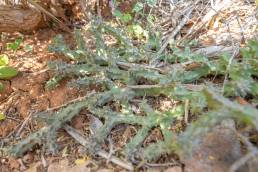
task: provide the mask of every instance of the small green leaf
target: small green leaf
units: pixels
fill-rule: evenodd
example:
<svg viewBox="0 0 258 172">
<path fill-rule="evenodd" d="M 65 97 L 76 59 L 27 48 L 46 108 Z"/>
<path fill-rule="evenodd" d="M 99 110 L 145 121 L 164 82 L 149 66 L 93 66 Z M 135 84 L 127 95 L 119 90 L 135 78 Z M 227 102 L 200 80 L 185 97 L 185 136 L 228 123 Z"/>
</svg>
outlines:
<svg viewBox="0 0 258 172">
<path fill-rule="evenodd" d="M 5 66 L 9 64 L 9 59 L 7 55 L 3 54 L 1 55 L 0 56 L 0 66 Z"/>
<path fill-rule="evenodd" d="M 0 81 L 0 91 L 1 93 L 4 89 L 4 86 Z"/>
<path fill-rule="evenodd" d="M 154 17 L 154 16 L 150 14 L 150 15 L 147 16 L 147 20 L 149 23 L 153 23 L 155 18 Z"/>
<path fill-rule="evenodd" d="M 11 43 L 7 43 L 7 49 L 10 50 L 17 51 L 22 41 L 22 39 L 16 39 L 15 42 Z"/>
<path fill-rule="evenodd" d="M 134 25 L 130 25 L 128 28 L 128 32 L 133 35 L 139 39 L 143 37 L 147 37 L 146 38 L 148 37 L 148 32 L 141 27 L 140 25 L 136 24 Z"/>
<path fill-rule="evenodd" d="M 123 15 L 119 10 L 115 10 L 114 15 L 116 17 L 120 19 L 121 19 Z"/>
<path fill-rule="evenodd" d="M 9 79 L 17 75 L 18 73 L 18 71 L 14 68 L 7 66 L 0 66 L 0 79 Z"/>
<path fill-rule="evenodd" d="M 132 11 L 137 13 L 143 9 L 144 5 L 143 3 L 139 2 L 137 2 L 134 7 L 133 9 L 134 10 Z"/>
<path fill-rule="evenodd" d="M 121 22 L 127 23 L 131 21 L 132 20 L 132 16 L 128 13 L 127 13 L 123 15 L 121 19 L 123 21 Z"/>
<path fill-rule="evenodd" d="M 5 115 L 2 113 L 0 113 L 0 121 L 5 120 Z"/>
<path fill-rule="evenodd" d="M 67 157 L 69 154 L 68 150 L 68 146 L 66 146 L 62 151 L 62 157 Z"/>
</svg>

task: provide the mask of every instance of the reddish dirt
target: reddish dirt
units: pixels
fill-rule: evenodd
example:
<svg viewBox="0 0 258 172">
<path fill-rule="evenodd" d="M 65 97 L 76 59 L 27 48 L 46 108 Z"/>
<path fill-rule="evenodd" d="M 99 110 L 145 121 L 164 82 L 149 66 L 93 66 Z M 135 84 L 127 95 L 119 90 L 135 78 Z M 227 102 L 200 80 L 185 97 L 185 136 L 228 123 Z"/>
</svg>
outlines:
<svg viewBox="0 0 258 172">
<path fill-rule="evenodd" d="M 1 93 L 0 100 L 2 100 L 0 110 L 6 114 L 7 120 L 2 123 L 0 131 L 0 137 L 6 137 L 9 132 L 13 130 L 14 126 L 18 124 L 17 121 L 20 120 L 22 121 L 32 112 L 42 111 L 48 108 L 59 106 L 72 99 L 76 98 L 78 95 L 78 91 L 74 89 L 70 89 L 66 87 L 64 82 L 56 89 L 49 91 L 45 89 L 45 84 L 50 78 L 51 74 L 47 71 L 44 70 L 47 69 L 47 61 L 51 60 L 56 59 L 55 55 L 48 52 L 47 47 L 51 40 L 56 34 L 53 30 L 49 29 L 44 29 L 32 35 L 25 36 L 22 44 L 20 49 L 15 54 L 11 52 L 6 52 L 11 59 L 11 65 L 19 70 L 19 75 L 9 81 L 4 81 L 4 85 L 6 86 L 5 92 Z M 24 52 L 23 48 L 27 45 L 33 45 L 33 52 Z M 15 95 L 15 99 L 11 101 L 5 98 L 11 95 Z M 9 35 L 13 38 L 15 36 Z M 13 121 L 12 119 L 18 119 Z"/>
<path fill-rule="evenodd" d="M 19 74 L 9 81 L 0 81 L 5 85 L 5 90 L 0 95 L 0 102 L 1 100 L 0 111 L 6 116 L 6 120 L 0 121 L 0 138 L 8 139 L 12 140 L 13 136 L 16 134 L 19 127 L 28 116 L 32 113 L 43 111 L 49 108 L 56 107 L 62 105 L 66 102 L 79 96 L 79 90 L 67 88 L 65 81 L 61 83 L 59 87 L 53 90 L 49 91 L 45 89 L 45 85 L 52 75 L 47 69 L 47 63 L 49 60 L 53 60 L 57 58 L 56 56 L 48 51 L 48 46 L 52 39 L 57 33 L 50 29 L 43 29 L 31 35 L 23 35 L 23 41 L 19 50 L 15 53 L 10 50 L 3 52 L 8 55 L 10 59 L 10 66 L 12 66 L 19 70 Z M 17 160 L 10 158 L 3 158 L 0 163 L 0 172 L 20 170 L 21 166 Z M 23 130 L 20 136 L 28 135 L 28 132 L 33 132 L 34 128 L 38 128 L 41 126 L 32 126 L 30 125 Z M 6 42 L 11 42 L 15 39 L 20 37 L 20 35 L 12 34 L 7 36 Z M 25 47 L 29 45 L 33 46 L 33 50 L 28 52 L 25 51 Z M 25 160 L 29 163 L 33 162 L 28 155 L 25 155 Z"/>
</svg>

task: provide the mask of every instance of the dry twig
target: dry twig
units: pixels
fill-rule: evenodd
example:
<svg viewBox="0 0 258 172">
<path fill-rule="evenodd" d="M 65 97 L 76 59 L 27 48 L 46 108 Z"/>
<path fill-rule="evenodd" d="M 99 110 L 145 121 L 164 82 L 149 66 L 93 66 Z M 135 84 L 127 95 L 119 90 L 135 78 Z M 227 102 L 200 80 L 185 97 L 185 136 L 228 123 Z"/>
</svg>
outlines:
<svg viewBox="0 0 258 172">
<path fill-rule="evenodd" d="M 210 22 L 211 19 L 216 15 L 223 9 L 230 7 L 231 1 L 232 0 L 224 0 L 220 1 L 216 0 L 215 4 L 214 4 L 204 17 L 202 18 L 201 22 L 196 24 L 191 27 L 188 32 L 178 43 L 179 44 L 184 40 L 190 36 L 191 35 L 193 35 L 201 29 Z M 197 4 L 196 2 L 195 4 Z"/>
<path fill-rule="evenodd" d="M 15 136 L 16 137 L 20 136 L 21 133 L 24 128 L 31 118 L 32 117 L 32 113 L 31 112 L 23 122 L 19 129 L 18 130 Z"/>
<path fill-rule="evenodd" d="M 230 167 L 229 172 L 235 172 L 249 160 L 254 157 L 258 155 L 258 149 L 255 150 L 248 153 L 244 156 L 238 160 Z"/>
<path fill-rule="evenodd" d="M 174 30 L 167 38 L 165 42 L 157 53 L 157 57 L 158 56 L 163 53 L 163 52 L 171 40 L 171 39 L 175 39 L 174 38 L 183 27 L 187 22 L 189 19 L 191 12 L 192 14 L 193 8 L 192 6 L 189 10 L 188 9 L 184 17 L 180 23 Z"/>
<path fill-rule="evenodd" d="M 166 85 L 131 85 L 127 86 L 128 88 L 133 89 L 148 89 L 157 88 L 161 88 L 176 87 L 176 84 L 170 84 Z M 203 89 L 204 87 L 203 85 L 199 85 L 185 84 L 181 84 L 181 86 L 189 90 L 195 91 L 199 91 Z"/>
<path fill-rule="evenodd" d="M 116 157 L 112 156 L 110 157 L 109 153 L 106 152 L 102 150 L 100 150 L 96 152 L 96 154 L 103 158 L 108 159 L 115 164 L 128 170 L 133 171 L 134 168 L 133 167 L 131 163 L 127 162 L 125 162 Z M 64 128 L 69 135 L 70 135 L 77 141 L 82 145 L 85 146 L 89 145 L 89 141 L 87 140 L 78 133 L 75 129 L 70 126 L 66 124 L 65 126 L 64 124 Z"/>
<path fill-rule="evenodd" d="M 42 12 L 51 18 L 61 26 L 64 31 L 71 32 L 71 29 L 70 29 L 60 20 L 51 13 L 45 9 L 36 2 L 33 0 L 27 0 L 28 2 L 38 10 L 41 12 Z"/>
</svg>

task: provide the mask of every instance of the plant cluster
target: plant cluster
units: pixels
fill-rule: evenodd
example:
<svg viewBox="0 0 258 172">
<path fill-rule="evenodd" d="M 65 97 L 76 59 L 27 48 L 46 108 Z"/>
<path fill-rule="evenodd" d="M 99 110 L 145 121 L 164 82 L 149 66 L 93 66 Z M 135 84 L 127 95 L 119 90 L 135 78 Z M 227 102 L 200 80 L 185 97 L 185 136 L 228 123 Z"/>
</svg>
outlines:
<svg viewBox="0 0 258 172">
<path fill-rule="evenodd" d="M 49 63 L 49 68 L 55 72 L 55 76 L 47 82 L 46 87 L 50 89 L 56 88 L 63 78 L 70 78 L 69 86 L 84 89 L 91 85 L 98 85 L 100 89 L 91 94 L 56 111 L 47 111 L 37 115 L 37 119 L 43 120 L 47 125 L 43 128 L 12 146 L 8 151 L 14 156 L 20 156 L 37 144 L 43 144 L 51 153 L 56 153 L 58 149 L 56 144 L 57 130 L 79 113 L 82 109 L 86 109 L 94 116 L 104 120 L 104 125 L 98 129 L 91 138 L 91 143 L 87 147 L 88 151 L 94 154 L 105 141 L 113 128 L 120 124 L 127 124 L 136 125 L 140 127 L 137 133 L 126 145 L 123 152 L 126 157 L 131 160 L 139 159 L 148 161 L 155 160 L 163 154 L 174 152 L 185 153 L 192 146 L 196 145 L 201 136 L 224 119 L 233 118 L 238 122 L 251 125 L 258 130 L 258 111 L 252 105 L 240 105 L 232 99 L 237 96 L 250 97 L 250 102 L 257 101 L 258 89 L 257 81 L 258 73 L 258 42 L 253 40 L 249 42 L 248 46 L 241 50 L 241 57 L 232 59 L 228 54 L 212 60 L 203 55 L 192 53 L 189 46 L 184 49 L 171 46 L 171 53 L 158 55 L 156 50 L 162 44 L 158 34 L 149 35 L 146 43 L 135 46 L 124 29 L 114 27 L 109 24 L 97 19 L 92 24 L 90 30 L 95 40 L 95 51 L 88 48 L 83 38 L 82 31 L 76 29 L 74 36 L 77 44 L 77 48 L 71 49 L 65 43 L 61 35 L 56 37 L 49 49 L 53 52 L 63 54 L 71 59 L 71 63 L 60 61 L 53 61 Z M 198 116 L 197 120 L 190 125 L 183 132 L 178 133 L 171 130 L 174 123 L 185 115 L 185 101 L 189 101 L 189 114 Z M 179 102 L 174 109 L 164 110 L 157 109 L 147 100 L 161 96 Z M 144 147 L 143 142 L 154 128 L 158 128 L 162 133 L 163 139 Z M 217 77 L 227 79 L 222 84 L 214 84 L 203 80 Z M 160 68 L 156 66 L 149 65 L 154 59 L 167 66 L 167 68 Z M 117 41 L 113 44 L 107 44 L 106 37 L 111 37 Z M 111 108 L 113 103 L 119 105 L 118 109 Z M 134 106 L 138 107 L 139 111 L 134 110 Z"/>
</svg>

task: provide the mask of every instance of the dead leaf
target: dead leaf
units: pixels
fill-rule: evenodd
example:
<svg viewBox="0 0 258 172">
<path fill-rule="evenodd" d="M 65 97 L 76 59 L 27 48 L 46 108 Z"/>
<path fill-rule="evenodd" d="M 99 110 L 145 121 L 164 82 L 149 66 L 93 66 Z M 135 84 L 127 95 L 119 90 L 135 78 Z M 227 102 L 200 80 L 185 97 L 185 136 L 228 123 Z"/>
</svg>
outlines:
<svg viewBox="0 0 258 172">
<path fill-rule="evenodd" d="M 58 172 L 56 171 L 61 172 L 90 172 L 90 169 L 86 167 L 87 163 L 87 161 L 84 162 L 86 163 L 79 165 L 73 166 L 69 166 L 69 163 L 67 159 L 63 160 L 62 160 L 58 162 L 50 164 L 48 170 L 48 172 Z"/>
<path fill-rule="evenodd" d="M 96 133 L 97 130 L 103 126 L 103 123 L 97 118 L 92 115 L 90 119 L 90 130 L 92 134 Z"/>
<path fill-rule="evenodd" d="M 4 120 L 5 119 L 5 115 L 2 113 L 0 113 L 0 121 Z"/>
<path fill-rule="evenodd" d="M 23 162 L 29 164 L 27 163 L 32 163 L 34 159 L 34 157 L 33 153 L 28 153 L 22 158 Z"/>
<path fill-rule="evenodd" d="M 68 155 L 68 146 L 64 146 L 66 147 L 62 150 L 62 157 L 67 157 Z"/>
<path fill-rule="evenodd" d="M 249 104 L 247 101 L 239 96 L 237 97 L 236 98 L 237 102 L 242 105 L 246 105 Z"/>
<path fill-rule="evenodd" d="M 85 164 L 88 159 L 87 157 L 82 157 L 84 158 L 76 159 L 75 162 L 76 165 L 81 165 Z"/>
</svg>

